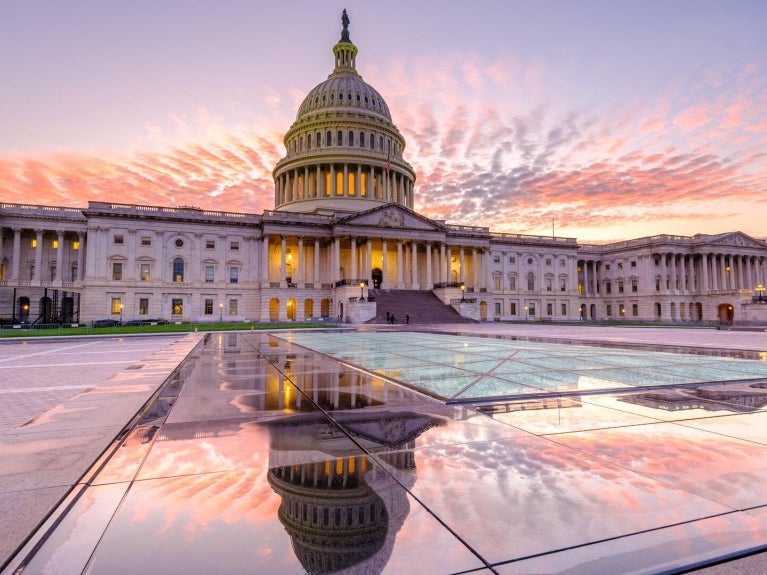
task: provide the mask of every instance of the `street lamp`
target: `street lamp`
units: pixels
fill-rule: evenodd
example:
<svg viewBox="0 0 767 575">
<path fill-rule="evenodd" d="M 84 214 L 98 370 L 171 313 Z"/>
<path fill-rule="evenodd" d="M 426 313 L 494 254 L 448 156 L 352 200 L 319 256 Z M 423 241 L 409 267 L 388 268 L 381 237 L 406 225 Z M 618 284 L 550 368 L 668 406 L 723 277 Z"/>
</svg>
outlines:
<svg viewBox="0 0 767 575">
<path fill-rule="evenodd" d="M 364 296 L 364 281 L 360 281 L 359 285 L 360 287 L 361 293 L 360 298 L 360 302 L 364 302 L 365 301 Z"/>
<path fill-rule="evenodd" d="M 762 284 L 758 284 L 756 288 L 755 289 L 758 293 L 758 300 L 761 304 L 764 300 L 763 299 L 763 294 L 765 290 L 765 288 Z"/>
<path fill-rule="evenodd" d="M 528 306 L 526 305 L 524 306 L 525 314 L 525 320 L 527 323 L 528 319 Z"/>
<path fill-rule="evenodd" d="M 219 304 L 220 314 L 220 322 L 222 322 L 223 318 L 223 303 L 221 303 Z"/>
<path fill-rule="evenodd" d="M 462 283 L 460 287 L 461 291 L 461 301 L 462 303 L 465 302 L 465 285 Z"/>
</svg>

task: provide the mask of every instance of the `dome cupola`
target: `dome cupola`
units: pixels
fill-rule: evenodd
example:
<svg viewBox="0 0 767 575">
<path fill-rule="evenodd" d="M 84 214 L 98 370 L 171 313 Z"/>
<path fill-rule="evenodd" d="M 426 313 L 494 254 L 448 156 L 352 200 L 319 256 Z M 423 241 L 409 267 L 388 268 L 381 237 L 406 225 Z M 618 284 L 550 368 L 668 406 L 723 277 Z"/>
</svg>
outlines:
<svg viewBox="0 0 767 575">
<path fill-rule="evenodd" d="M 403 158 L 405 140 L 393 123 L 388 106 L 377 90 L 365 82 L 356 69 L 357 48 L 350 39 L 348 14 L 343 10 L 341 39 L 333 47 L 335 67 L 327 79 L 310 90 L 300 106 L 295 121 L 284 137 L 286 156 L 278 162 L 273 172 L 275 184 L 275 210 L 309 212 L 360 212 L 385 203 L 397 203 L 412 209 L 415 174 L 412 168 Z"/>
</svg>

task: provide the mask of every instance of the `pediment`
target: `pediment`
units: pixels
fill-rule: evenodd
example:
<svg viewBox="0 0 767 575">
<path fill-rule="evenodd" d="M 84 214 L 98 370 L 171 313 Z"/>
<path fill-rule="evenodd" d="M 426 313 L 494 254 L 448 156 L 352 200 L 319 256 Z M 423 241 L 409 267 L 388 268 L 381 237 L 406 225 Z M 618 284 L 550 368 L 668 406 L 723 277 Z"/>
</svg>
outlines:
<svg viewBox="0 0 767 575">
<path fill-rule="evenodd" d="M 443 232 L 446 228 L 442 223 L 432 220 L 404 207 L 394 204 L 388 204 L 367 211 L 345 217 L 337 221 L 337 225 L 361 226 L 394 229 L 400 229 Z"/>
<path fill-rule="evenodd" d="M 743 248 L 748 248 L 765 249 L 766 245 L 763 241 L 757 240 L 741 232 L 731 232 L 717 235 L 700 235 L 699 238 L 703 239 L 703 243 L 708 246 L 723 246 Z"/>
</svg>

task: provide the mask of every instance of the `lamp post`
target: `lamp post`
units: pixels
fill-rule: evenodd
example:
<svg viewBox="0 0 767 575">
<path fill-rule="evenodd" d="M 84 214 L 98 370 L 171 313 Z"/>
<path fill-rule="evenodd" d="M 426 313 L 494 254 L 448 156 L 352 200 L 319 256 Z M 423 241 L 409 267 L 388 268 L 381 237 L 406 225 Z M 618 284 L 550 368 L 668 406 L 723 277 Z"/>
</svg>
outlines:
<svg viewBox="0 0 767 575">
<path fill-rule="evenodd" d="M 223 303 L 219 303 L 220 315 L 220 322 L 224 321 L 223 320 Z"/>
<path fill-rule="evenodd" d="M 528 306 L 526 305 L 524 306 L 525 314 L 525 320 L 527 323 L 528 319 Z"/>
<path fill-rule="evenodd" d="M 755 289 L 758 293 L 758 300 L 761 304 L 764 300 L 763 299 L 763 294 L 765 290 L 765 288 L 762 284 L 758 284 L 756 288 Z"/>
<path fill-rule="evenodd" d="M 360 302 L 364 302 L 365 301 L 364 296 L 364 281 L 360 281 L 359 285 L 360 287 L 361 293 L 360 298 Z"/>
<path fill-rule="evenodd" d="M 465 285 L 462 283 L 460 287 L 461 291 L 461 301 L 462 303 L 465 302 Z"/>
</svg>

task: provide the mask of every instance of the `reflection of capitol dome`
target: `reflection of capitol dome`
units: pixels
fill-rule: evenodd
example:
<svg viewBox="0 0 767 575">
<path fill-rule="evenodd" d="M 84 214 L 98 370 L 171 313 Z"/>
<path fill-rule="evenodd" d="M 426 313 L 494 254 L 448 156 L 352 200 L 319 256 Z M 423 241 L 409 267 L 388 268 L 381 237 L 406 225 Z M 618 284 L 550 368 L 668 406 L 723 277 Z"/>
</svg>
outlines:
<svg viewBox="0 0 767 575">
<path fill-rule="evenodd" d="M 380 551 L 386 541 L 389 529 L 389 516 L 384 500 L 365 482 L 363 475 L 367 472 L 366 457 L 343 459 L 343 463 L 347 468 L 343 474 L 328 473 L 331 462 L 286 467 L 271 469 L 268 474 L 268 482 L 281 498 L 279 518 L 290 536 L 295 554 L 307 573 L 314 574 L 331 573 L 351 569 L 350 574 L 364 566 L 364 562 Z M 365 566 L 365 572 L 371 572 Z"/>
<path fill-rule="evenodd" d="M 392 121 L 388 106 L 376 89 L 365 82 L 356 70 L 357 47 L 350 41 L 348 27 L 349 21 L 344 9 L 341 40 L 334 46 L 335 68 L 328 78 L 310 91 L 299 108 L 296 119 L 284 138 L 287 154 L 276 166 L 273 173 L 275 184 L 275 206 L 277 210 L 300 212 L 358 212 L 388 203 L 396 203 L 412 209 L 415 174 L 411 166 L 403 160 L 405 141 Z"/>
</svg>

